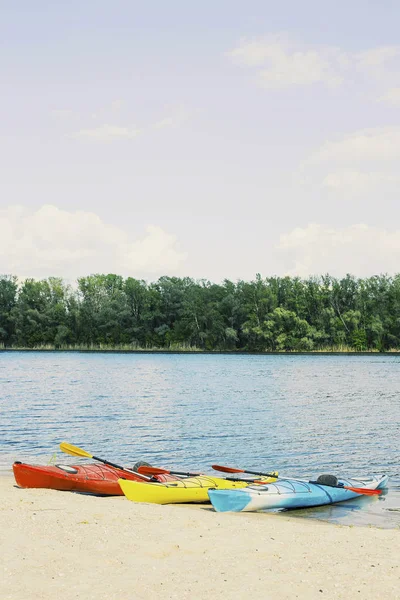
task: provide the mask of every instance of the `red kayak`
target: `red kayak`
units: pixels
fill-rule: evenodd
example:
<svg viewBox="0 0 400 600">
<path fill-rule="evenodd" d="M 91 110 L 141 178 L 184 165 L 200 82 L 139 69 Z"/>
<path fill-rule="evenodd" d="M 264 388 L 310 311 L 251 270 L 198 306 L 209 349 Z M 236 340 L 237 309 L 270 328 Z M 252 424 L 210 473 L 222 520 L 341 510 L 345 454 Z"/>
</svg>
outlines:
<svg viewBox="0 0 400 600">
<path fill-rule="evenodd" d="M 145 481 L 140 475 L 103 464 L 73 465 L 29 465 L 18 461 L 13 464 L 14 477 L 18 486 L 24 488 L 46 488 L 65 491 L 73 491 L 104 495 L 124 495 L 118 483 L 118 479 L 122 478 L 135 481 Z M 175 480 L 178 478 L 167 475 L 157 475 L 156 480 L 161 481 Z"/>
</svg>

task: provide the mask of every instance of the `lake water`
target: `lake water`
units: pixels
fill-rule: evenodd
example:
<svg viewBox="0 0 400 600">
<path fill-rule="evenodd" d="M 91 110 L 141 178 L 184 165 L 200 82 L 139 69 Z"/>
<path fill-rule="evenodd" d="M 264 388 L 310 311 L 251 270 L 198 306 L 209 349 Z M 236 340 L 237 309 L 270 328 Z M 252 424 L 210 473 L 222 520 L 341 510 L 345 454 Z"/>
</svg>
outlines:
<svg viewBox="0 0 400 600">
<path fill-rule="evenodd" d="M 400 527 L 400 356 L 275 356 L 209 355 L 46 353 L 0 352 L 0 469 L 10 469 L 14 460 L 47 463 L 54 452 L 58 450 L 57 462 L 77 462 L 58 451 L 60 441 L 68 441 L 104 458 L 127 465 L 143 459 L 156 466 L 208 470 L 213 463 L 266 471 L 277 469 L 285 476 L 313 478 L 324 472 L 353 476 L 387 473 L 391 478 L 389 491 L 380 497 L 364 498 L 329 507 L 290 512 L 294 517 L 305 516 L 349 524 L 376 525 L 383 527 Z"/>
</svg>

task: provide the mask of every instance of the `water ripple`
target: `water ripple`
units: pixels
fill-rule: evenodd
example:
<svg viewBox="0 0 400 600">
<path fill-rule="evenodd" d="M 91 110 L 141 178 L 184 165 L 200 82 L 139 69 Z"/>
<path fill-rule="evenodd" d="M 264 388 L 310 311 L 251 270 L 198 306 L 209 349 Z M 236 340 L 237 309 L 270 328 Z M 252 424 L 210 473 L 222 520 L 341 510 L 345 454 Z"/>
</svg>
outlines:
<svg viewBox="0 0 400 600">
<path fill-rule="evenodd" d="M 0 468 L 9 468 L 14 459 L 46 463 L 63 439 L 76 444 L 98 455 L 131 465 L 139 459 L 158 464 L 193 469 L 206 469 L 213 462 L 256 469 L 277 468 L 287 475 L 313 477 L 324 471 L 354 475 L 374 472 L 391 474 L 393 486 L 400 486 L 399 467 L 400 445 L 399 426 L 400 402 L 399 397 L 400 361 L 388 356 L 292 356 L 156 355 L 49 353 L 0 353 Z"/>
</svg>

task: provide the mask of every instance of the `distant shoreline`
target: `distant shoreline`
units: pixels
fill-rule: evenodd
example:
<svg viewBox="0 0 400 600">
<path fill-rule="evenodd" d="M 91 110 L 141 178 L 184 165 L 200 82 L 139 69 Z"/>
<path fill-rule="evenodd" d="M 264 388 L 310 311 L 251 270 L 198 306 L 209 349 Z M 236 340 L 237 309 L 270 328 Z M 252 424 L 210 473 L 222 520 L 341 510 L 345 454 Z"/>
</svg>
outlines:
<svg viewBox="0 0 400 600">
<path fill-rule="evenodd" d="M 26 352 L 57 353 L 74 353 L 97 354 L 159 354 L 182 355 L 206 355 L 271 356 L 336 356 L 395 356 L 400 355 L 400 350 L 380 352 L 375 350 L 367 351 L 336 350 L 294 351 L 254 351 L 234 350 L 230 351 L 206 350 L 179 350 L 157 349 L 141 349 L 97 348 L 69 348 L 65 349 L 47 348 L 0 348 L 0 353 Z"/>
</svg>

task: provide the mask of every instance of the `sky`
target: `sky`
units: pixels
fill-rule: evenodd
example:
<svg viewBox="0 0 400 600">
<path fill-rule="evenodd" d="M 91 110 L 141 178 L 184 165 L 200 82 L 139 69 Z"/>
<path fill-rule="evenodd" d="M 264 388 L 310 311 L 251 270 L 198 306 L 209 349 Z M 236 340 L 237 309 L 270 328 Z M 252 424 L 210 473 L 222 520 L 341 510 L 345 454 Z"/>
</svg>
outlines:
<svg viewBox="0 0 400 600">
<path fill-rule="evenodd" d="M 165 1 L 95 0 L 60 2 L 21 0 L 13 3 L 0 0 L 0 272 L 35 278 L 60 276 L 69 280 L 92 273 L 112 272 L 153 281 L 163 275 L 209 279 L 214 282 L 289 274 L 304 277 L 327 273 L 340 277 L 349 272 L 359 277 L 400 271 L 400 33 L 400 5 L 398 1 L 337 0 L 328 4 L 312 0 L 246 0 Z"/>
</svg>

